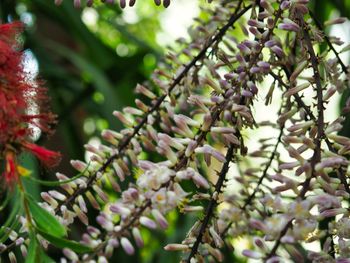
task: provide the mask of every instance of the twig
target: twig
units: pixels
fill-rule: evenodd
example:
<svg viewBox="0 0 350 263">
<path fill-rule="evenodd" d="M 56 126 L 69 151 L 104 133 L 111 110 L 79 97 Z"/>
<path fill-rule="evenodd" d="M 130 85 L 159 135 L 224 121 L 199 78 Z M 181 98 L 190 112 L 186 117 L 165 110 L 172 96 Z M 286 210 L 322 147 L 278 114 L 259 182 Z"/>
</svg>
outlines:
<svg viewBox="0 0 350 263">
<path fill-rule="evenodd" d="M 314 115 L 310 109 L 304 102 L 300 96 L 296 93 L 293 96 L 298 105 L 298 107 L 304 109 L 307 115 L 312 120 L 316 122 L 317 120 L 316 116 Z M 344 186 L 345 190 L 350 194 L 350 188 L 348 183 L 346 177 L 344 170 L 340 167 L 337 171 L 338 178 L 339 178 Z M 290 87 L 284 82 L 280 76 L 271 71 L 270 74 L 273 78 L 277 80 L 280 84 L 288 90 Z M 334 153 L 337 153 L 336 149 L 333 146 L 330 140 L 324 134 L 324 139 L 326 143 L 329 150 Z M 288 71 L 286 71 L 287 76 L 289 75 Z"/>
<path fill-rule="evenodd" d="M 222 189 L 222 187 L 226 178 L 226 175 L 229 169 L 229 165 L 233 157 L 234 149 L 235 149 L 234 145 L 231 144 L 226 154 L 226 160 L 220 172 L 218 180 L 215 186 L 215 190 L 212 196 L 206 209 L 204 218 L 197 236 L 196 240 L 191 249 L 191 251 L 186 261 L 188 263 L 190 263 L 192 258 L 196 255 L 200 244 L 202 241 L 203 236 L 207 228 L 211 218 L 214 214 L 214 210 L 217 204 L 217 200 L 218 196 Z"/>
<path fill-rule="evenodd" d="M 309 54 L 314 74 L 314 78 L 316 85 L 316 94 L 318 115 L 317 122 L 317 135 L 315 139 L 316 149 L 315 147 L 314 153 L 311 160 L 311 176 L 304 181 L 299 197 L 302 199 L 304 199 L 307 192 L 310 188 L 311 179 L 315 177 L 315 167 L 317 163 L 321 161 L 321 142 L 324 137 L 324 116 L 323 99 L 321 79 L 319 72 L 318 65 L 318 60 L 313 48 L 307 25 L 305 23 L 302 16 L 299 16 L 298 18 L 303 31 L 304 40 Z M 275 244 L 268 255 L 267 254 L 266 260 L 274 256 L 281 243 L 281 238 L 286 234 L 288 230 L 292 225 L 293 218 L 286 225 L 281 232 Z"/>
<path fill-rule="evenodd" d="M 324 37 L 326 41 L 326 42 L 329 47 L 334 53 L 338 61 L 341 66 L 342 69 L 345 74 L 348 74 L 349 72 L 346 65 L 345 64 L 340 57 L 339 54 L 332 43 L 331 42 L 328 36 L 326 35 L 322 25 L 321 24 L 317 19 L 316 17 L 310 9 L 309 12 L 311 17 L 314 21 L 317 27 L 323 32 L 324 32 Z"/>
</svg>

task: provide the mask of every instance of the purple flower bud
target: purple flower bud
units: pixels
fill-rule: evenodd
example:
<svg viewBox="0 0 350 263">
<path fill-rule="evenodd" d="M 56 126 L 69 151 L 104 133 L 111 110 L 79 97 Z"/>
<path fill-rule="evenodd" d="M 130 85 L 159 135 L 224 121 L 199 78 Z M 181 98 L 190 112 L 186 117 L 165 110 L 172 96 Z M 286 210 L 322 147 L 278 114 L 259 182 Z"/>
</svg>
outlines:
<svg viewBox="0 0 350 263">
<path fill-rule="evenodd" d="M 163 5 L 166 9 L 170 4 L 170 0 L 163 0 Z"/>
<path fill-rule="evenodd" d="M 147 217 L 143 216 L 141 216 L 139 221 L 140 221 L 141 224 L 148 228 L 152 229 L 156 229 L 157 227 L 156 223 L 154 221 Z"/>
<path fill-rule="evenodd" d="M 62 252 L 63 252 L 63 253 L 67 258 L 73 262 L 77 262 L 79 259 L 78 255 L 73 251 L 71 249 L 65 248 L 64 248 Z"/>
<path fill-rule="evenodd" d="M 132 230 L 132 234 L 136 243 L 136 245 L 140 248 L 144 246 L 144 242 L 142 238 L 141 234 L 138 228 L 134 227 Z"/>
<path fill-rule="evenodd" d="M 129 209 L 118 203 L 117 203 L 110 205 L 110 211 L 117 214 L 122 215 L 120 216 L 125 217 L 129 216 L 131 212 L 130 209 Z"/>
<path fill-rule="evenodd" d="M 125 252 L 129 255 L 133 255 L 135 252 L 135 250 L 131 243 L 127 238 L 123 237 L 122 236 L 120 243 L 121 241 L 121 245 Z"/>
<path fill-rule="evenodd" d="M 281 10 L 285 10 L 289 8 L 290 6 L 290 1 L 283 1 L 280 6 Z"/>
<path fill-rule="evenodd" d="M 57 5 L 58 6 L 62 4 L 63 0 L 56 0 L 54 1 L 55 5 Z"/>
<path fill-rule="evenodd" d="M 80 8 L 81 6 L 81 0 L 74 0 L 73 4 L 74 2 L 74 7 L 76 8 Z"/>
<path fill-rule="evenodd" d="M 195 172 L 192 178 L 193 182 L 195 183 L 197 187 L 200 187 L 205 189 L 209 189 L 210 187 L 210 186 L 207 180 L 197 172 Z"/>
<path fill-rule="evenodd" d="M 278 46 L 276 45 L 272 47 L 271 46 L 271 50 L 279 57 L 280 57 L 280 58 L 285 56 L 284 51 Z"/>
<path fill-rule="evenodd" d="M 250 258 L 256 259 L 260 259 L 263 258 L 263 254 L 259 252 L 245 249 L 246 250 L 243 250 L 242 254 L 247 257 Z"/>
<path fill-rule="evenodd" d="M 126 0 L 121 0 L 119 1 L 120 5 L 121 8 L 125 8 L 126 6 Z"/>
<path fill-rule="evenodd" d="M 74 169 L 75 168 L 77 171 L 82 172 L 86 169 L 87 165 L 83 162 L 79 160 L 71 160 L 71 162 L 70 162 Z"/>
<path fill-rule="evenodd" d="M 188 245 L 180 244 L 169 244 L 165 246 L 164 249 L 168 251 L 180 251 L 187 250 L 189 249 Z"/>
<path fill-rule="evenodd" d="M 152 212 L 152 214 L 155 219 L 161 228 L 164 229 L 168 228 L 168 223 L 166 219 L 160 211 L 156 209 L 153 209 Z"/>
<path fill-rule="evenodd" d="M 249 20 L 248 21 L 248 25 L 251 26 L 258 28 L 264 28 L 265 26 L 265 24 L 263 22 L 251 19 Z"/>
</svg>

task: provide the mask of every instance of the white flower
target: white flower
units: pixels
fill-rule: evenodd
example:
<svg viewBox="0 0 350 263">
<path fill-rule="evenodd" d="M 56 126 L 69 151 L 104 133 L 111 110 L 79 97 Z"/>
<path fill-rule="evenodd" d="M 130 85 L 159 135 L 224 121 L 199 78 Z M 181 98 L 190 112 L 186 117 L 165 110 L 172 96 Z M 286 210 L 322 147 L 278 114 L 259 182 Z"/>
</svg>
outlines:
<svg viewBox="0 0 350 263">
<path fill-rule="evenodd" d="M 161 166 L 157 165 L 154 169 L 145 171 L 138 179 L 137 181 L 137 185 L 142 188 L 147 189 L 154 190 L 158 190 L 162 185 L 170 180 L 170 177 L 174 175 L 174 171 L 170 170 L 169 168 L 165 166 Z"/>
</svg>

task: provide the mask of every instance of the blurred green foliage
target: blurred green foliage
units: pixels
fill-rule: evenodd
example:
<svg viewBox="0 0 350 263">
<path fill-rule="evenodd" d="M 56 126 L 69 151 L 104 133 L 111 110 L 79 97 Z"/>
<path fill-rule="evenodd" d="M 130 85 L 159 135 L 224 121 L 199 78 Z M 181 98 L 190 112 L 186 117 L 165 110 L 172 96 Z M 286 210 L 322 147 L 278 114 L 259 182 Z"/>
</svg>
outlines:
<svg viewBox="0 0 350 263">
<path fill-rule="evenodd" d="M 118 123 L 112 115 L 113 110 L 118 110 L 127 105 L 134 105 L 134 96 L 133 89 L 136 83 L 141 83 L 148 78 L 164 50 L 157 44 L 156 37 L 161 28 L 159 16 L 162 9 L 157 8 L 148 1 L 139 1 L 135 8 L 135 17 L 125 17 L 117 5 L 112 6 L 100 4 L 93 9 L 74 10 L 71 1 L 63 1 L 62 6 L 58 7 L 53 4 L 53 0 L 0 0 L 0 18 L 2 23 L 20 19 L 28 25 L 25 34 L 25 48 L 31 51 L 38 62 L 40 75 L 47 83 L 54 111 L 58 114 L 57 132 L 52 138 L 39 138 L 52 149 L 61 151 L 64 158 L 58 170 L 71 175 L 72 170 L 69 166 L 69 159 L 84 159 L 84 144 L 92 137 L 98 136 L 101 130 L 107 128 L 118 128 Z M 165 233 L 156 233 L 143 230 L 146 247 L 130 258 L 122 251 L 118 251 L 110 262 L 177 262 L 179 257 L 173 254 L 169 256 L 162 248 L 165 244 L 181 241 L 196 219 L 195 217 L 182 217 L 172 212 L 169 219 L 173 227 Z M 310 4 L 315 15 L 321 23 L 333 17 L 335 13 L 350 18 L 350 0 L 313 0 Z M 23 156 L 24 165 L 34 171 L 34 174 L 42 179 L 53 179 L 52 175 L 38 166 L 35 160 L 29 156 Z M 241 262 L 227 247 L 224 262 Z M 31 183 L 30 188 L 31 195 L 38 197 L 41 189 Z M 343 133 L 350 137 L 350 121 L 348 117 Z M 80 232 L 78 228 L 73 231 L 78 238 Z M 347 98 L 347 92 L 342 99 L 342 104 Z M 97 215 L 91 213 L 91 218 Z"/>
</svg>

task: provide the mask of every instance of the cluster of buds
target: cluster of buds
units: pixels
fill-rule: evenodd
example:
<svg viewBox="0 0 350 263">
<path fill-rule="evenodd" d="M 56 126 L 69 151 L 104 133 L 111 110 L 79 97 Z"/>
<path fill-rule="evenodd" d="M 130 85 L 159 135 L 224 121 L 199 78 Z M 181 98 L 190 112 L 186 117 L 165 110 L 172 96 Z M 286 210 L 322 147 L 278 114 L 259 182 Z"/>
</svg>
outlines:
<svg viewBox="0 0 350 263">
<path fill-rule="evenodd" d="M 337 116 L 334 120 L 326 121 L 327 107 L 332 106 L 330 99 L 337 93 L 343 92 L 349 85 L 349 69 L 340 59 L 334 45 L 342 45 L 342 41 L 326 36 L 322 27 L 344 22 L 342 17 L 320 25 L 309 12 L 307 0 L 294 0 L 226 1 L 222 0 L 211 9 L 206 9 L 209 19 L 197 19 L 195 27 L 190 31 L 191 41 L 180 39 L 179 43 L 185 46 L 179 53 L 169 52 L 165 59 L 166 63 L 155 71 L 147 85 L 137 85 L 136 90 L 145 100 L 135 99 L 135 107 L 127 107 L 112 114 L 126 127 L 120 131 L 106 130 L 101 133 L 106 145 L 85 145 L 91 159 L 85 162 L 75 160 L 70 163 L 80 174 L 79 178 L 70 181 L 67 175 L 57 174 L 58 180 L 67 182 L 61 185 L 62 191 L 42 192 L 43 206 L 68 228 L 78 220 L 86 226 L 81 242 L 92 249 L 92 253 L 80 253 L 67 248 L 63 250 L 62 260 L 77 262 L 107 262 L 119 245 L 129 256 L 143 245 L 142 228 L 157 231 L 167 229 L 171 223 L 168 213 L 177 209 L 181 213 L 198 215 L 198 219 L 180 243 L 163 244 L 166 251 L 181 251 L 184 262 L 224 261 L 223 248 L 245 237 L 251 245 L 238 256 L 269 262 L 303 261 L 322 262 L 349 262 L 349 213 L 347 203 L 350 193 L 348 174 L 350 139 L 339 135 L 345 117 Z M 269 115 L 260 117 L 255 107 L 264 98 Z M 324 42 L 330 47 L 318 56 L 313 47 Z M 93 223 L 88 221 L 88 209 L 96 209 L 99 213 Z M 307 249 L 304 243 L 313 243 L 319 246 L 318 250 Z M 150 159 L 144 160 L 144 153 L 149 153 Z M 349 102 L 343 112 L 348 112 Z M 241 35 L 234 33 L 241 29 Z"/>
<path fill-rule="evenodd" d="M 86 6 L 89 7 L 93 6 L 96 1 L 94 0 L 88 0 L 84 1 L 78 0 L 73 0 L 73 4 L 75 8 L 81 8 L 82 6 L 82 2 L 85 2 Z M 133 7 L 135 5 L 136 1 L 137 0 L 119 0 L 119 4 L 121 8 L 125 8 L 128 4 L 129 7 Z M 163 5 L 166 9 L 170 4 L 171 0 L 154 0 L 155 5 L 158 6 Z M 103 2 L 107 4 L 111 4 L 111 5 L 115 4 L 116 0 L 100 0 Z M 55 0 L 55 4 L 57 5 L 61 5 L 63 1 L 64 0 Z"/>
<path fill-rule="evenodd" d="M 5 165 L 2 177 L 9 185 L 17 180 L 20 174 L 25 174 L 29 171 L 19 165 L 17 160 L 18 155 L 24 151 L 30 152 L 40 159 L 46 166 L 53 166 L 59 162 L 60 154 L 46 149 L 35 144 L 31 140 L 35 127 L 39 128 L 42 132 L 51 132 L 50 125 L 54 123 L 55 117 L 47 108 L 47 103 L 46 90 L 43 86 L 43 82 L 36 80 L 31 80 L 28 75 L 24 70 L 22 53 L 18 41 L 18 36 L 23 29 L 23 25 L 16 21 L 15 23 L 0 25 L 0 103 L 1 107 L 0 116 L 0 160 L 4 161 Z M 39 108 L 39 113 L 35 114 L 29 114 L 33 111 L 33 107 Z"/>
</svg>

